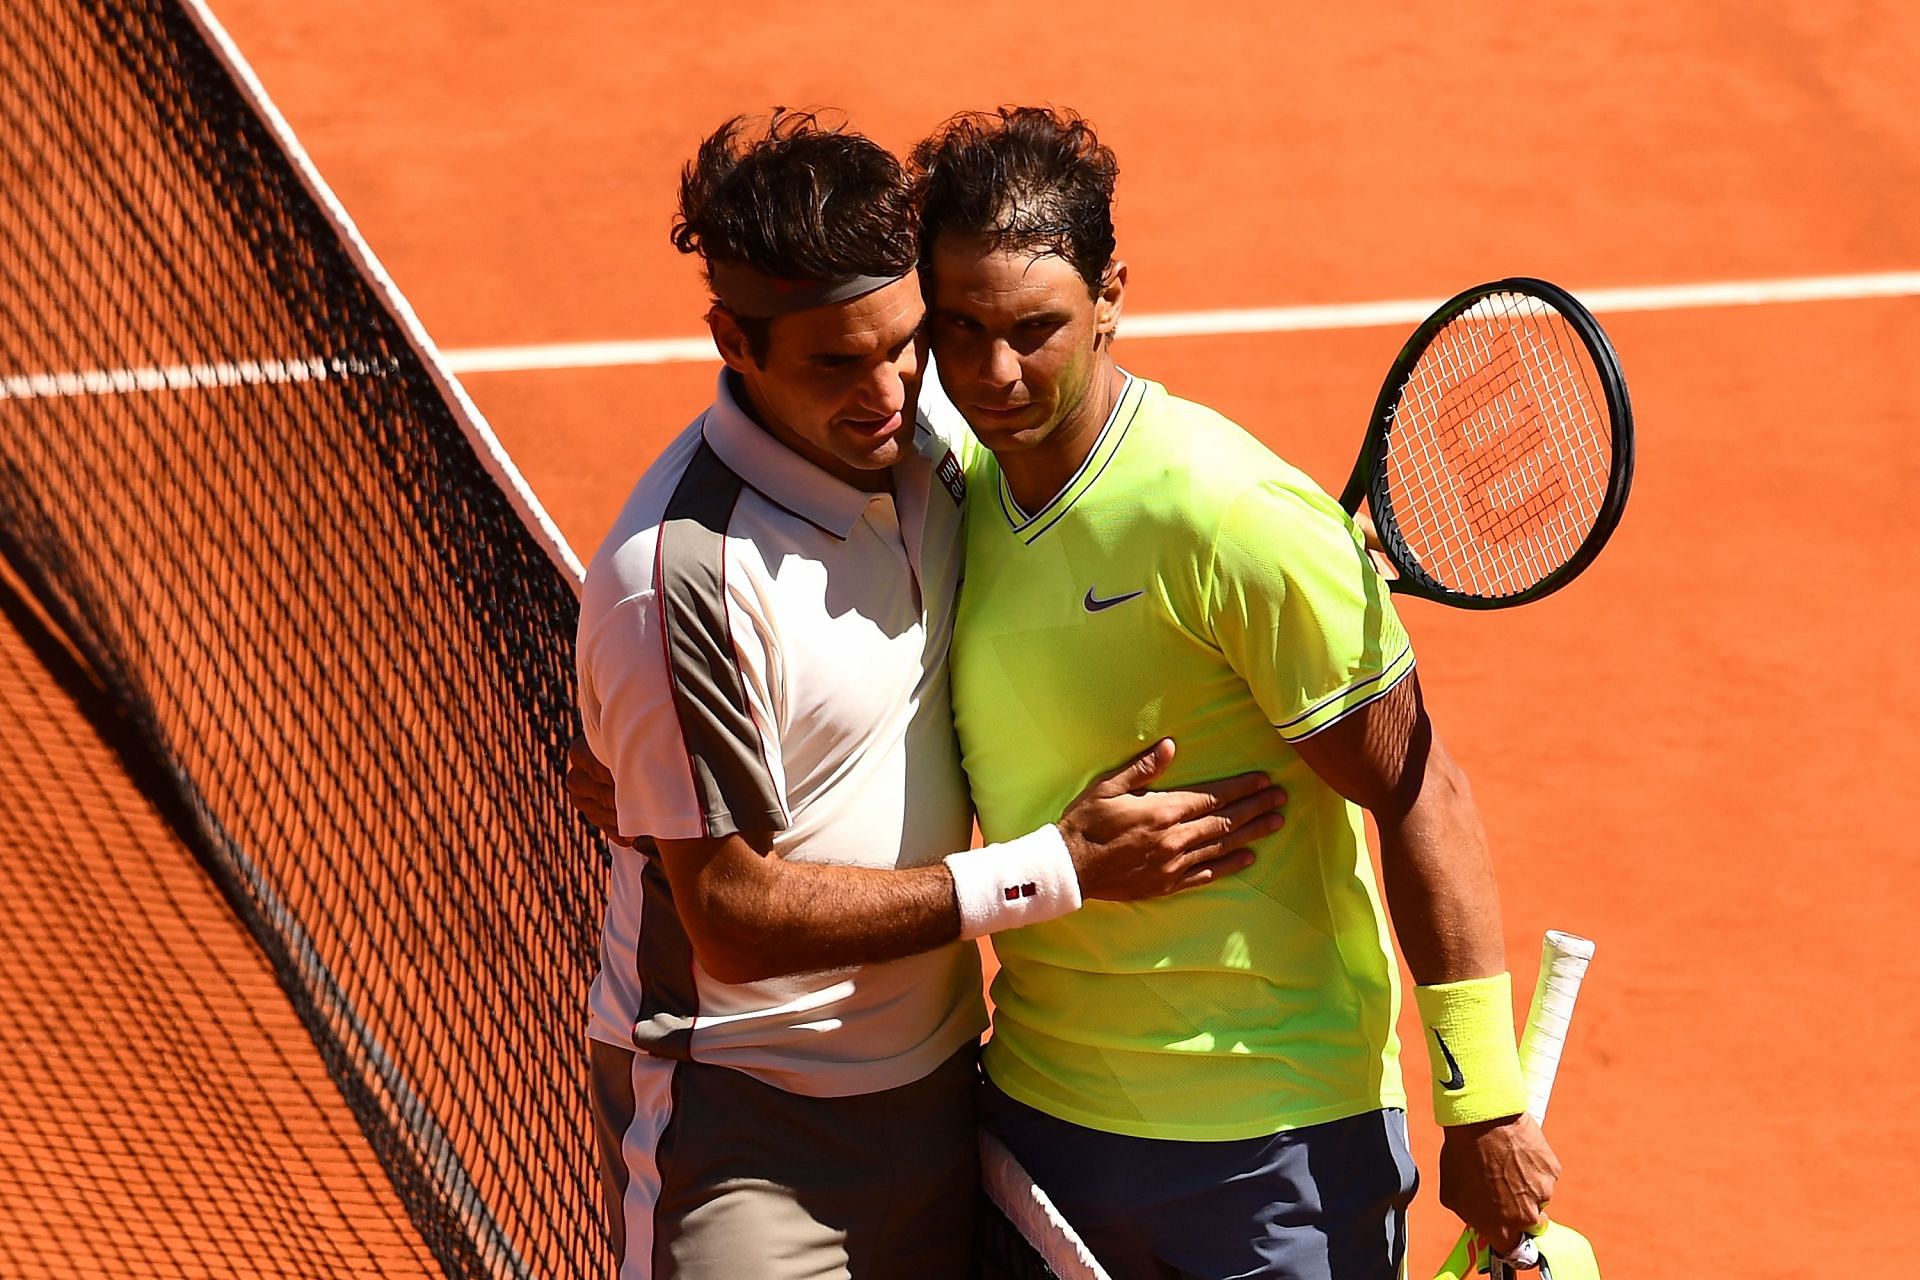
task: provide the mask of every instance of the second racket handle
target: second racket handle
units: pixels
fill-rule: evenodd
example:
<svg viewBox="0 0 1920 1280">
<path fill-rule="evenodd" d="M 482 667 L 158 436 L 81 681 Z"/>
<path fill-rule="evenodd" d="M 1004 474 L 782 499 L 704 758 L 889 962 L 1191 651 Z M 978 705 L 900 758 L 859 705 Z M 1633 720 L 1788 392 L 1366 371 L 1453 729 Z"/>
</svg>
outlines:
<svg viewBox="0 0 1920 1280">
<path fill-rule="evenodd" d="M 1595 947 L 1591 940 L 1558 930 L 1549 930 L 1543 939 L 1540 969 L 1519 1050 L 1522 1073 L 1529 1096 L 1528 1112 L 1538 1124 L 1543 1122 L 1577 996 Z"/>
</svg>

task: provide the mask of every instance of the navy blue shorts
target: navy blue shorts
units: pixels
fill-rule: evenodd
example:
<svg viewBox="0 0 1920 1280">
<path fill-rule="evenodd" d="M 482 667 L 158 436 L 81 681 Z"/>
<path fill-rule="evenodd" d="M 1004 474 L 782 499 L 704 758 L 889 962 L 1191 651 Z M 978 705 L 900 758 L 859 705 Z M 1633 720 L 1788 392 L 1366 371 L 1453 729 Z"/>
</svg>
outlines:
<svg viewBox="0 0 1920 1280">
<path fill-rule="evenodd" d="M 1418 1184 L 1402 1111 L 1381 1110 L 1264 1137 L 1226 1141 L 1187 1141 L 1140 1138 L 1093 1130 L 1052 1117 L 1012 1099 L 988 1081 L 982 1085 L 980 1122 L 1003 1142 L 1081 1235 L 1115 1280 L 1400 1280 L 1406 1251 L 1406 1213 Z"/>
</svg>

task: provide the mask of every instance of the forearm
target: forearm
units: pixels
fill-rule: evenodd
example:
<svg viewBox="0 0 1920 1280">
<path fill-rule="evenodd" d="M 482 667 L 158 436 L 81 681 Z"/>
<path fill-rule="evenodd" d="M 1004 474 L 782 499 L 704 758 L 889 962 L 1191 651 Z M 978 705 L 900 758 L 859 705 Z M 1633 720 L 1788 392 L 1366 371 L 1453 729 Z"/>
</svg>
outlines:
<svg viewBox="0 0 1920 1280">
<path fill-rule="evenodd" d="M 1416 983 L 1426 985 L 1494 975 L 1506 969 L 1497 887 L 1485 833 L 1465 776 L 1434 737 L 1421 764 L 1418 790 L 1405 804 L 1374 812 L 1380 839 L 1384 887 L 1397 939 Z"/>
<path fill-rule="evenodd" d="M 896 959 L 967 938 L 1051 920 L 1078 909 L 1086 896 L 1125 901 L 1192 889 L 1244 869 L 1254 856 L 1245 846 L 1280 827 L 1285 794 L 1260 774 L 1245 774 L 1178 791 L 1156 792 L 1148 786 L 1173 757 L 1174 745 L 1165 739 L 1085 788 L 1057 822 L 1010 841 L 951 854 L 937 863 L 906 870 L 791 860 L 776 856 L 768 831 L 653 841 L 695 956 L 710 975 L 729 984 Z M 618 826 L 611 776 L 588 751 L 574 751 L 568 789 L 584 810 Z"/>
<path fill-rule="evenodd" d="M 1075 866 L 1061 831 L 1051 824 L 1018 839 L 953 854 L 933 864 L 904 869 L 862 867 L 776 857 L 768 834 L 658 843 L 679 916 L 685 924 L 696 955 L 711 976 L 730 983 L 893 960 L 998 929 L 1049 919 L 1077 908 L 1081 900 Z"/>
<path fill-rule="evenodd" d="M 694 913 L 704 923 L 695 945 L 706 968 L 722 981 L 745 982 L 803 972 L 888 961 L 930 950 L 960 938 L 961 920 L 950 874 L 943 863 L 902 870 L 823 865 L 764 857 L 756 867 L 728 867 L 700 879 Z"/>
</svg>

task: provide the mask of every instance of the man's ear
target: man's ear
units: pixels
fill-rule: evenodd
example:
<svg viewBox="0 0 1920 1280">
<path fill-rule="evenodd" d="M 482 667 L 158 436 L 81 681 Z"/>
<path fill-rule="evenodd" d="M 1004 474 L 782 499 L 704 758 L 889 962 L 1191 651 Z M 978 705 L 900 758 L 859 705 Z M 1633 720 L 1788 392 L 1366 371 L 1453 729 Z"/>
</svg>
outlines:
<svg viewBox="0 0 1920 1280">
<path fill-rule="evenodd" d="M 1116 332 L 1123 307 L 1127 268 L 1126 262 L 1117 259 L 1110 263 L 1096 298 L 1096 338 L 1111 339 Z"/>
<path fill-rule="evenodd" d="M 732 311 L 716 301 L 710 308 L 705 317 L 719 354 L 726 365 L 737 372 L 746 373 L 758 367 L 752 355 L 749 342 Z"/>
</svg>

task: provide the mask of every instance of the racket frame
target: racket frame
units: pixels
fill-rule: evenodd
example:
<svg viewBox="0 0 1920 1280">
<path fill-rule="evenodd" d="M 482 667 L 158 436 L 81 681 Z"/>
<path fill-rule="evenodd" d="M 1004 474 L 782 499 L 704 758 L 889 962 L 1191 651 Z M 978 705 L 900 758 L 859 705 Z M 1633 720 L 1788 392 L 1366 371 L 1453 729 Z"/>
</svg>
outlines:
<svg viewBox="0 0 1920 1280">
<path fill-rule="evenodd" d="M 1621 518 L 1631 487 L 1635 460 L 1631 403 L 1618 357 L 1607 335 L 1588 309 L 1566 290 L 1536 277 L 1512 276 L 1472 287 L 1445 302 L 1419 326 L 1402 347 L 1382 385 L 1358 458 L 1341 497 L 1341 506 L 1352 516 L 1364 498 L 1380 537 L 1382 548 L 1400 576 L 1390 582 L 1393 592 L 1465 609 L 1492 610 L 1533 602 L 1555 592 L 1578 576 L 1602 550 Z M 1575 553 L 1565 563 L 1525 590 L 1508 595 L 1486 596 L 1450 588 L 1426 572 L 1402 536 L 1386 486 L 1386 467 L 1379 465 L 1410 373 L 1448 322 L 1487 297 L 1512 292 L 1535 298 L 1562 314 L 1581 341 L 1597 370 L 1611 431 L 1613 454 L 1605 493 L 1595 521 Z"/>
</svg>

